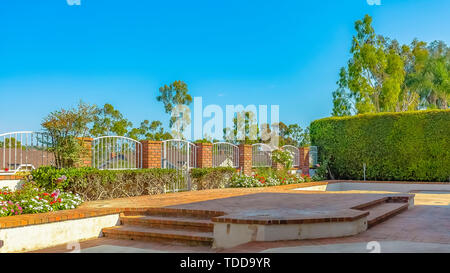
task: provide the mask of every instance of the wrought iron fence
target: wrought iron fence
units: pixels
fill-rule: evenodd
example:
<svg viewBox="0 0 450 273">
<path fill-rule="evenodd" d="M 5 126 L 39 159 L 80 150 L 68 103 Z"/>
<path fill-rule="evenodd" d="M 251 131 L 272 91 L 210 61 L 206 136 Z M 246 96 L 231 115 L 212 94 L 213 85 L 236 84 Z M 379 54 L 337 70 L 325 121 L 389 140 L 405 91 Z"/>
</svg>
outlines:
<svg viewBox="0 0 450 273">
<path fill-rule="evenodd" d="M 177 170 L 180 174 L 180 178 L 173 182 L 167 189 L 166 187 L 166 192 L 173 192 L 189 190 L 191 189 L 191 181 L 189 172 L 191 168 L 197 168 L 197 149 L 196 145 L 190 142 L 183 140 L 175 139 L 170 140 L 162 141 L 162 149 L 161 162 L 162 168 L 168 169 L 172 169 Z"/>
<path fill-rule="evenodd" d="M 215 167 L 233 167 L 235 168 L 239 167 L 239 147 L 233 144 L 226 142 L 218 142 L 213 144 L 212 149 L 212 166 Z"/>
<path fill-rule="evenodd" d="M 281 148 L 281 149 L 287 151 L 289 151 L 293 156 L 293 167 L 299 167 L 300 165 L 300 156 L 299 149 L 297 147 L 290 145 L 286 145 Z"/>
<path fill-rule="evenodd" d="M 121 136 L 101 136 L 103 137 L 94 138 L 92 142 L 92 167 L 104 170 L 106 169 L 111 170 L 136 169 L 142 168 L 142 144 L 139 142 L 133 139 Z"/>
<path fill-rule="evenodd" d="M 273 148 L 268 145 L 263 143 L 259 143 L 257 144 L 253 144 L 252 147 L 252 167 L 271 167 L 272 165 L 272 154 Z"/>
<path fill-rule="evenodd" d="M 53 165 L 55 162 L 53 153 L 48 150 L 52 147 L 52 141 L 50 137 L 47 133 L 27 131 L 19 131 L 17 132 L 12 132 L 0 134 L 0 174 L 14 174 L 20 171 L 27 171 L 46 165 Z"/>
</svg>

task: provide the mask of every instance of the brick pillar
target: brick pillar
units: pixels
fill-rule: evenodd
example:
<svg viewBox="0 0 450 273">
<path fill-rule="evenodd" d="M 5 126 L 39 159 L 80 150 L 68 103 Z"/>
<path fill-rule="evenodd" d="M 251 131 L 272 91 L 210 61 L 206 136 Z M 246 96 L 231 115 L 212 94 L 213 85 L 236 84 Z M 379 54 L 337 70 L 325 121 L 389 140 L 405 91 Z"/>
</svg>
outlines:
<svg viewBox="0 0 450 273">
<path fill-rule="evenodd" d="M 310 156 L 309 151 L 309 147 L 301 147 L 300 149 L 299 147 L 300 155 L 300 164 L 299 168 L 302 170 L 302 174 L 307 175 L 309 175 L 309 169 L 310 159 L 309 161 Z"/>
<path fill-rule="evenodd" d="M 92 167 L 92 144 L 93 138 L 89 138 L 88 137 L 84 138 L 78 138 L 82 143 L 82 145 L 84 148 L 83 154 L 81 155 L 81 159 L 79 163 L 75 165 L 77 166 L 75 167 Z"/>
<path fill-rule="evenodd" d="M 160 141 L 155 141 L 143 140 L 145 141 L 141 141 L 142 145 L 142 169 L 157 168 L 161 168 L 162 152 L 162 142 Z"/>
<path fill-rule="evenodd" d="M 252 145 L 243 144 L 239 144 L 239 168 L 243 174 L 247 175 L 251 175 L 252 173 Z"/>
<path fill-rule="evenodd" d="M 197 148 L 197 164 L 198 168 L 208 168 L 212 167 L 212 150 L 213 144 L 209 143 L 198 143 L 196 144 Z"/>
</svg>

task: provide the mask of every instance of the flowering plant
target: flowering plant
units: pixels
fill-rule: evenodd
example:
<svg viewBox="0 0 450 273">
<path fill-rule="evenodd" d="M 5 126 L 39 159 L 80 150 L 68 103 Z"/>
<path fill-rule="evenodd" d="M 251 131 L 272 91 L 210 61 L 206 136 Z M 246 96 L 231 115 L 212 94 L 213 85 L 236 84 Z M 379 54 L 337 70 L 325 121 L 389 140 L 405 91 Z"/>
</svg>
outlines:
<svg viewBox="0 0 450 273">
<path fill-rule="evenodd" d="M 291 175 L 285 172 L 269 171 L 263 171 L 261 170 L 255 174 L 251 176 L 235 174 L 230 180 L 230 187 L 236 188 L 243 187 L 247 188 L 252 187 L 264 187 L 285 185 L 296 184 L 307 181 L 307 177 L 298 177 L 295 175 Z"/>
<path fill-rule="evenodd" d="M 21 189 L 14 192 L 9 191 L 6 187 L 0 190 L 0 217 L 5 216 L 10 216 L 24 214 L 42 213 L 45 212 L 70 209 L 74 209 L 82 203 L 81 197 L 75 194 L 59 191 L 61 190 L 56 190 L 51 193 L 45 192 L 44 190 L 37 188 L 33 182 L 26 182 Z"/>
</svg>

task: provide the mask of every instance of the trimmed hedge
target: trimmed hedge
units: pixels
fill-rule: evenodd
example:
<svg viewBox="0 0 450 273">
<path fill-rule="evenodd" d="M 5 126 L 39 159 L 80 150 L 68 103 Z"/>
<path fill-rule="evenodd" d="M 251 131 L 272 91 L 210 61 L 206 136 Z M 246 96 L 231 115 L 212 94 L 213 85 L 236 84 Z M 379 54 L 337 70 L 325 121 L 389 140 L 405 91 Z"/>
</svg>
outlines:
<svg viewBox="0 0 450 273">
<path fill-rule="evenodd" d="M 101 200 L 164 193 L 166 189 L 175 181 L 180 178 L 180 174 L 174 170 L 166 169 L 150 169 L 128 170 L 100 170 L 93 168 L 76 168 L 58 169 L 51 167 L 42 167 L 32 171 L 31 175 L 38 186 L 50 191 L 58 189 L 79 194 L 84 201 Z"/>
<path fill-rule="evenodd" d="M 200 190 L 211 189 L 224 188 L 228 186 L 230 180 L 234 173 L 236 173 L 236 169 L 229 167 L 217 167 L 215 168 L 197 168 L 191 169 L 190 173 L 192 180 L 193 190 Z"/>
<path fill-rule="evenodd" d="M 429 110 L 412 112 L 367 114 L 348 117 L 334 117 L 317 120 L 311 123 L 310 130 L 312 145 L 318 146 L 320 162 L 327 161 L 332 176 L 337 179 L 363 179 L 363 163 L 366 163 L 366 179 L 371 180 L 404 181 L 449 181 L 450 177 L 450 110 Z"/>
</svg>

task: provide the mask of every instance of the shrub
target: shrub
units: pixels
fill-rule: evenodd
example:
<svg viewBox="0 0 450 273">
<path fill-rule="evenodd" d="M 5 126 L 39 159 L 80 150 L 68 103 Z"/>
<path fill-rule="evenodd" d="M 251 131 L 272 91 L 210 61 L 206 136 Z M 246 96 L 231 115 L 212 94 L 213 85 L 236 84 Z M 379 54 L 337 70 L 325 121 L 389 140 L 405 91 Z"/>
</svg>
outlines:
<svg viewBox="0 0 450 273">
<path fill-rule="evenodd" d="M 450 174 L 450 110 L 429 110 L 412 112 L 368 114 L 349 117 L 335 117 L 322 119 L 312 122 L 310 128 L 312 145 L 318 146 L 320 160 L 328 159 L 329 171 L 336 179 L 363 179 L 363 163 L 366 163 L 366 178 L 372 180 L 423 181 L 448 181 Z"/>
<path fill-rule="evenodd" d="M 280 171 L 274 170 L 270 168 L 258 168 L 253 176 L 251 176 L 236 174 L 230 179 L 230 187 L 236 188 L 243 187 L 247 188 L 252 187 L 264 187 L 284 185 L 295 184 L 310 181 L 309 176 L 303 176 L 297 177 L 296 175 L 290 174 L 286 170 Z"/>
<path fill-rule="evenodd" d="M 272 153 L 272 160 L 277 163 L 281 164 L 284 168 L 284 169 L 288 170 L 292 168 L 293 165 L 294 155 L 290 152 L 291 151 L 278 149 L 279 150 L 274 150 Z"/>
<path fill-rule="evenodd" d="M 197 168 L 191 169 L 191 173 L 193 190 L 199 190 L 210 189 L 223 188 L 227 186 L 232 175 L 236 173 L 236 169 L 229 167 L 218 167 L 216 168 Z"/>
<path fill-rule="evenodd" d="M 93 168 L 76 168 L 58 169 L 50 167 L 42 167 L 33 171 L 32 174 L 34 180 L 38 186 L 50 191 L 58 189 L 78 193 L 85 201 L 119 198 L 164 193 L 169 186 L 175 181 L 180 179 L 180 173 L 174 170 L 164 169 L 115 170 L 100 170 Z M 64 176 L 67 179 L 57 179 Z"/>
</svg>

